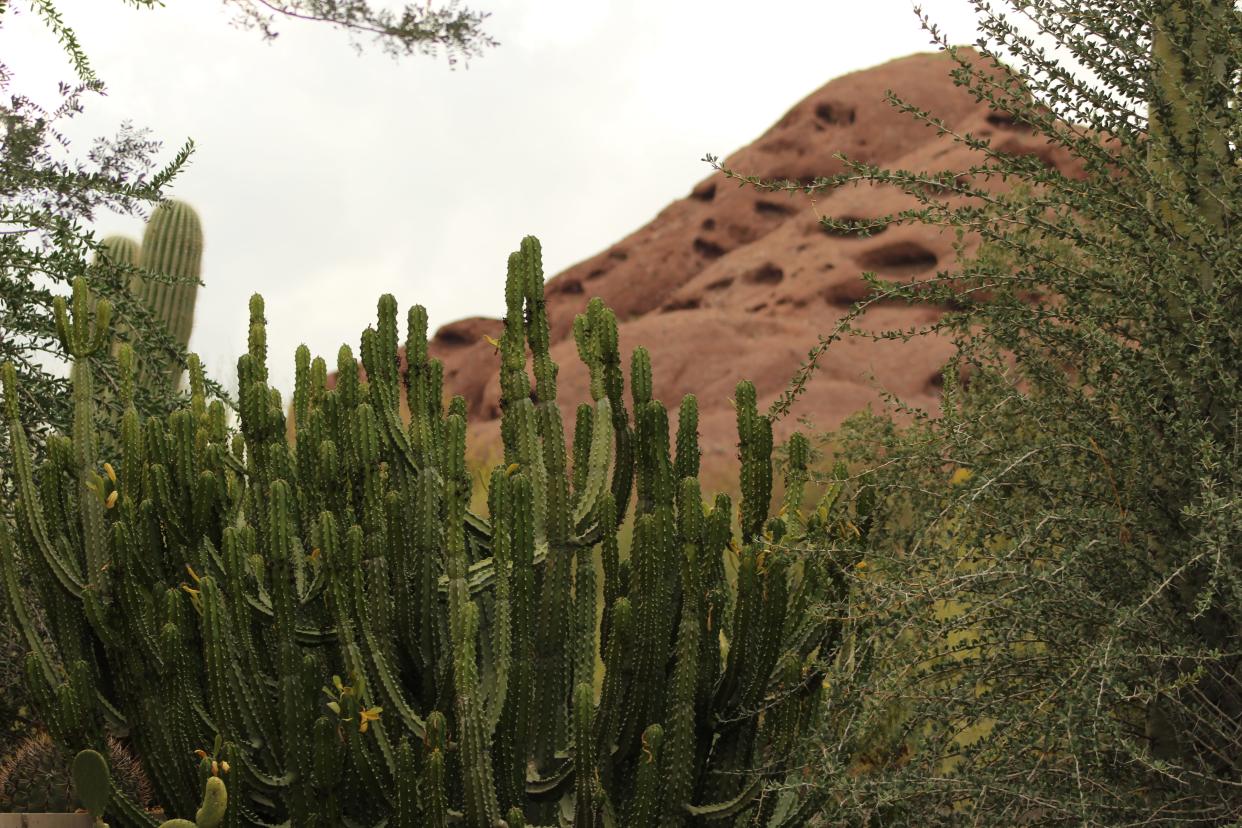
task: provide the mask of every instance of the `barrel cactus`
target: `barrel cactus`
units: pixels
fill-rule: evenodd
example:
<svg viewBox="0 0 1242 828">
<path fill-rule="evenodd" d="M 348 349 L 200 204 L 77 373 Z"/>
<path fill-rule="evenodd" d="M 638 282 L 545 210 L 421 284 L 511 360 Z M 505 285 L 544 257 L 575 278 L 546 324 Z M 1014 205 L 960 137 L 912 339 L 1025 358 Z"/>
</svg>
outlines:
<svg viewBox="0 0 1242 828">
<path fill-rule="evenodd" d="M 57 745 L 46 732 L 39 732 L 20 743 L 0 764 L 0 812 L 27 813 L 56 812 L 71 812 L 84 803 L 78 791 L 72 771 L 74 756 Z M 120 740 L 109 738 L 106 742 L 106 764 L 111 778 L 125 795 L 144 809 L 152 799 L 151 786 L 140 762 Z"/>
</svg>

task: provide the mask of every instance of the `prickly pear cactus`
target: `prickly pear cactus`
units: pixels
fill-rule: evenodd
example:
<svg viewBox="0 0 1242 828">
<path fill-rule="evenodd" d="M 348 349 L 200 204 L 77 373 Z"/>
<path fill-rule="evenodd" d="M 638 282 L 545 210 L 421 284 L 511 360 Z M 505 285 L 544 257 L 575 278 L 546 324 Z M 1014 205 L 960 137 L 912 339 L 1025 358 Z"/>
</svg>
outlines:
<svg viewBox="0 0 1242 828">
<path fill-rule="evenodd" d="M 499 344 L 504 461 L 488 475 L 487 516 L 471 512 L 464 400 L 443 404 L 443 367 L 428 354 L 426 310 L 409 310 L 404 340 L 408 371 L 399 371 L 397 304 L 386 295 L 359 345 L 365 383 L 352 349 L 341 347 L 331 390 L 325 361 L 298 349 L 293 400 L 295 439 L 288 440 L 282 398 L 268 383 L 265 305 L 251 299 L 248 352 L 238 361 L 240 433 L 228 431 L 223 403 L 205 399 L 201 369 L 191 357 L 191 396 L 181 411 L 144 421 L 130 404 L 119 425 L 119 456 L 99 457 L 92 413 L 91 356 L 109 334 L 105 302 L 92 315 L 84 282 L 57 308 L 61 336 L 74 359 L 74 434 L 49 440 L 48 460 L 34 469 L 21 425 L 13 369 L 2 369 L 17 524 L 0 520 L 0 584 L 31 646 L 26 668 L 40 713 L 64 745 L 95 744 L 107 722 L 123 722 L 152 774 L 159 801 L 168 814 L 193 814 L 208 774 L 187 758 L 213 743 L 212 765 L 233 767 L 222 824 L 461 826 L 476 828 L 531 824 L 688 826 L 715 820 L 793 827 L 759 795 L 794 772 L 798 741 L 818 716 L 823 664 L 839 647 L 841 626 L 807 610 L 822 600 L 840 600 L 867 535 L 866 515 L 835 487 L 809 517 L 800 512 L 809 450 L 800 436 L 790 442 L 785 504 L 773 515 L 772 427 L 750 382 L 737 385 L 741 532 L 733 536 L 734 499 L 700 491 L 696 400 L 682 400 L 673 435 L 668 409 L 654 398 L 650 357 L 634 349 L 627 396 L 615 315 L 597 298 L 574 323 L 575 342 L 592 380 L 568 434 L 559 407 L 538 240 L 528 236 L 508 261 L 505 330 Z M 46 647 L 18 599 L 18 549 L 49 607 L 55 650 Z M 127 797 L 114 795 L 110 819 L 122 826 L 152 824 Z M 618 528 L 632 518 L 632 541 L 623 550 Z M 119 390 L 123 401 L 132 400 L 132 379 Z"/>
<path fill-rule="evenodd" d="M 73 759 L 71 774 L 73 781 L 75 799 L 94 819 L 95 828 L 109 828 L 103 820 L 110 796 L 111 777 L 106 759 L 97 751 L 87 749 L 79 752 Z"/>
</svg>

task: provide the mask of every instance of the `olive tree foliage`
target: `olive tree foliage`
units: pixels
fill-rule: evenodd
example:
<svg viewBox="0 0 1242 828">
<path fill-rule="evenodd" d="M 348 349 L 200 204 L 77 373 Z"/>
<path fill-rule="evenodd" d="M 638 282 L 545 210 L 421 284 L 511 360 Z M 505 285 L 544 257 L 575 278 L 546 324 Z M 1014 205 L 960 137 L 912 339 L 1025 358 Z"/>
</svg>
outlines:
<svg viewBox="0 0 1242 828">
<path fill-rule="evenodd" d="M 849 160 L 843 174 L 806 183 L 760 180 L 725 168 L 725 174 L 760 189 L 811 193 L 850 184 L 897 186 L 918 204 L 871 224 L 930 223 L 981 236 L 982 246 L 924 284 L 884 285 L 885 298 L 940 303 L 951 310 L 926 330 L 867 333 L 859 322 L 876 298 L 857 307 L 817 344 L 772 413 L 783 416 L 836 342 L 847 336 L 950 336 L 956 344 L 939 414 L 906 409 L 905 426 L 887 417 L 857 417 L 834 437 L 879 496 L 883 518 L 850 607 L 855 645 L 828 677 L 834 700 L 815 745 L 827 824 L 1237 825 L 1242 818 L 1242 395 L 1242 244 L 1239 240 L 1242 17 L 1232 0 L 1010 0 L 1023 26 L 985 0 L 970 0 L 980 17 L 979 59 L 951 46 L 920 10 L 922 25 L 955 61 L 954 80 L 999 113 L 1076 157 L 1082 175 L 1068 176 L 1031 158 L 1000 154 L 988 136 L 954 133 L 934 115 L 889 96 L 894 105 L 978 151 L 972 168 L 937 171 L 886 170 Z M 1024 33 L 1032 28 L 1058 43 L 1057 57 Z M 824 220 L 839 230 L 860 225 Z"/>
<path fill-rule="evenodd" d="M 458 9 L 455 0 L 440 8 L 432 8 L 428 2 L 421 5 L 407 4 L 399 11 L 374 6 L 364 0 L 222 0 L 234 9 L 240 24 L 260 30 L 268 40 L 277 37 L 275 23 L 278 17 L 325 23 L 348 31 L 360 49 L 362 39 L 369 39 L 387 54 L 401 56 L 417 53 L 434 54 L 443 47 L 450 67 L 455 65 L 459 56 L 466 57 L 481 53 L 482 47 L 499 45 L 479 27 L 488 14 Z"/>
<path fill-rule="evenodd" d="M 86 273 L 94 293 L 112 304 L 119 336 L 129 338 L 139 359 L 185 364 L 185 351 L 170 337 L 160 321 L 125 291 L 133 268 L 96 261 L 100 242 L 88 228 L 100 212 L 140 216 L 163 197 L 164 190 L 189 161 L 195 145 L 190 140 L 161 164 L 161 143 L 146 131 L 124 122 L 113 136 L 96 139 L 84 156 L 75 157 L 65 134 L 67 122 L 80 113 L 91 96 L 105 93 L 104 83 L 94 71 L 85 48 L 52 0 L 0 0 L 0 28 L 16 14 L 29 14 L 40 20 L 59 45 L 72 68 L 74 81 L 60 86 L 58 104 L 49 110 L 30 98 L 11 93 L 13 69 L 0 57 L 0 287 L 0 362 L 11 361 L 18 370 L 24 416 L 36 449 L 47 432 L 68 430 L 71 413 L 63 349 L 57 336 L 52 306 L 55 296 L 66 294 L 73 278 Z M 359 46 L 365 38 L 391 56 L 447 51 L 449 63 L 497 43 L 479 30 L 486 14 L 421 4 L 394 11 L 360 0 L 221 0 L 243 23 L 259 28 L 266 38 L 276 37 L 275 21 L 315 21 L 347 31 Z M 92 366 L 105 391 L 99 410 L 102 417 L 116 417 L 117 368 L 106 348 Z M 173 405 L 172 393 L 156 384 L 146 384 L 137 390 L 139 409 L 151 416 Z M 158 9 L 161 0 L 124 0 L 116 6 Z M 170 277 L 144 273 L 144 279 L 168 281 Z"/>
</svg>

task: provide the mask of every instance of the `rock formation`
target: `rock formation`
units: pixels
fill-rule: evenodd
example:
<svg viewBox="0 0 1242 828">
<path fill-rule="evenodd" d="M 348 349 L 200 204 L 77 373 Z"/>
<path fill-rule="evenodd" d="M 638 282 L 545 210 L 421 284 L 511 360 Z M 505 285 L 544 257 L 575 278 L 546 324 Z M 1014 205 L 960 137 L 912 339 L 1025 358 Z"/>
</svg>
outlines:
<svg viewBox="0 0 1242 828">
<path fill-rule="evenodd" d="M 952 231 L 920 225 L 893 226 L 867 238 L 825 233 L 817 216 L 869 218 L 916 206 L 917 201 L 892 187 L 843 188 L 812 201 L 802 191 L 792 196 L 741 188 L 714 172 L 634 233 L 547 280 L 554 357 L 561 366 L 558 384 L 566 422 L 573 423 L 573 405 L 588 398 L 587 377 L 570 335 L 572 320 L 591 296 L 601 296 L 618 313 L 623 356 L 638 344 L 651 351 L 657 397 L 673 409 L 686 392 L 699 396 L 705 472 L 719 472 L 721 486 L 734 486 L 724 475 L 733 468 L 736 438 L 731 396 L 739 378 L 755 381 L 762 407 L 780 395 L 819 335 L 828 332 L 868 288 L 859 275 L 866 270 L 893 281 L 926 278 L 953 267 Z M 804 181 L 844 171 L 835 153 L 882 166 L 931 172 L 966 168 L 982 158 L 885 101 L 886 90 L 942 120 L 949 129 L 991 138 L 993 148 L 1012 154 L 1029 154 L 1068 173 L 1073 169 L 1070 156 L 953 84 L 949 73 L 955 64 L 946 54 L 916 54 L 833 80 L 796 105 L 756 141 L 725 159 L 724 165 L 744 174 Z M 930 411 L 937 409 L 941 370 L 952 349 L 943 338 L 925 337 L 910 343 L 848 339 L 833 345 L 791 415 L 778 422 L 776 437 L 782 440 L 805 417 L 825 431 L 866 406 L 881 407 L 881 388 Z M 475 460 L 491 463 L 499 456 L 498 358 L 483 336 L 499 336 L 500 320 L 472 318 L 445 325 L 436 334 L 430 350 L 445 363 L 446 392 L 463 395 L 468 403 Z M 943 307 L 878 303 L 864 318 L 874 330 L 915 327 L 937 319 Z M 966 253 L 978 245 L 968 239 Z"/>
</svg>

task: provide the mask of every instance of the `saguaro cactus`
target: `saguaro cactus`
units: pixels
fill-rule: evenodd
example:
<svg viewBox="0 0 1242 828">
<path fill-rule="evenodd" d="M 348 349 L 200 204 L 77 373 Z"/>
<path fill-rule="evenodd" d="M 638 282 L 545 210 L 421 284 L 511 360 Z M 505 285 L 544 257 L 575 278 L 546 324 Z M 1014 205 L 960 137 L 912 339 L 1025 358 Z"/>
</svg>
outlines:
<svg viewBox="0 0 1242 828">
<path fill-rule="evenodd" d="M 631 374 L 632 412 L 626 407 L 615 316 L 596 298 L 573 325 L 578 349 L 591 375 L 591 400 L 580 408 L 571 439 L 564 432 L 550 352 L 539 244 L 529 236 L 509 259 L 506 324 L 501 342 L 504 463 L 490 473 L 487 517 L 470 512 L 463 400 L 442 404 L 442 367 L 428 356 L 425 310 L 408 313 L 406 374 L 398 372 L 397 303 L 385 296 L 359 348 L 368 381 L 361 383 L 351 349 L 341 348 L 337 387 L 326 388 L 326 364 L 299 348 L 295 383 L 296 441 L 288 442 L 281 398 L 267 383 L 265 307 L 253 298 L 248 352 L 238 361 L 240 434 L 226 431 L 223 404 L 204 399 L 201 370 L 191 358 L 191 396 L 184 410 L 143 422 L 131 405 L 120 425 L 121 454 L 103 465 L 93 451 L 89 393 L 74 396 L 81 411 L 72 438 L 53 438 L 47 463 L 33 470 L 21 428 L 12 368 L 2 370 L 13 457 L 16 527 L 0 520 L 0 575 L 30 643 L 28 677 L 41 713 L 64 744 L 94 744 L 112 723 L 123 722 L 151 771 L 159 800 L 169 814 L 191 814 L 204 779 L 188 759 L 204 743 L 233 767 L 223 826 L 290 821 L 297 826 L 360 824 L 496 826 L 547 823 L 685 825 L 753 817 L 761 786 L 784 779 L 797 738 L 816 714 L 822 663 L 836 648 L 838 628 L 802 616 L 810 601 L 844 589 L 847 559 L 821 553 L 832 521 L 803 522 L 795 498 L 771 518 L 771 423 L 757 411 L 753 386 L 738 385 L 743 535 L 731 538 L 732 500 L 722 494 L 706 506 L 697 479 L 697 409 L 692 397 L 682 402 L 674 441 L 664 406 L 652 398 L 650 360 L 638 349 Z M 49 650 L 17 600 L 16 549 L 32 567 L 57 646 Z M 106 315 L 89 329 L 83 284 L 63 325 L 78 354 L 106 332 Z M 116 791 L 113 821 L 123 826 L 153 823 Z M 636 482 L 634 540 L 624 561 L 617 538 Z M 801 492 L 806 442 L 794 441 L 787 492 Z M 90 363 L 80 361 L 74 380 L 89 391 Z M 833 539 L 837 549 L 863 542 L 853 531 Z M 739 560 L 736 589 L 726 576 L 726 558 Z M 605 668 L 600 696 L 595 698 L 597 658 Z M 600 590 L 593 555 L 603 559 Z M 411 422 L 398 415 L 405 396 Z"/>
<path fill-rule="evenodd" d="M 129 279 L 128 290 L 163 324 L 174 341 L 184 348 L 188 345 L 193 326 L 194 312 L 201 273 L 203 238 L 201 222 L 194 209 L 182 201 L 170 200 L 157 205 L 147 223 L 141 244 L 125 236 L 109 236 L 102 241 L 102 255 L 114 264 L 147 270 L 153 277 L 144 277 L 136 272 Z M 179 365 L 140 365 L 140 370 L 146 378 L 164 374 L 174 390 L 180 387 L 182 371 Z"/>
<path fill-rule="evenodd" d="M 148 271 L 177 280 L 172 284 L 147 279 L 132 287 L 166 324 L 172 337 L 184 346 L 188 343 L 192 328 L 203 249 L 203 233 L 199 216 L 189 205 L 179 201 L 166 201 L 155 207 L 145 229 L 142 245 L 142 267 Z"/>
</svg>

